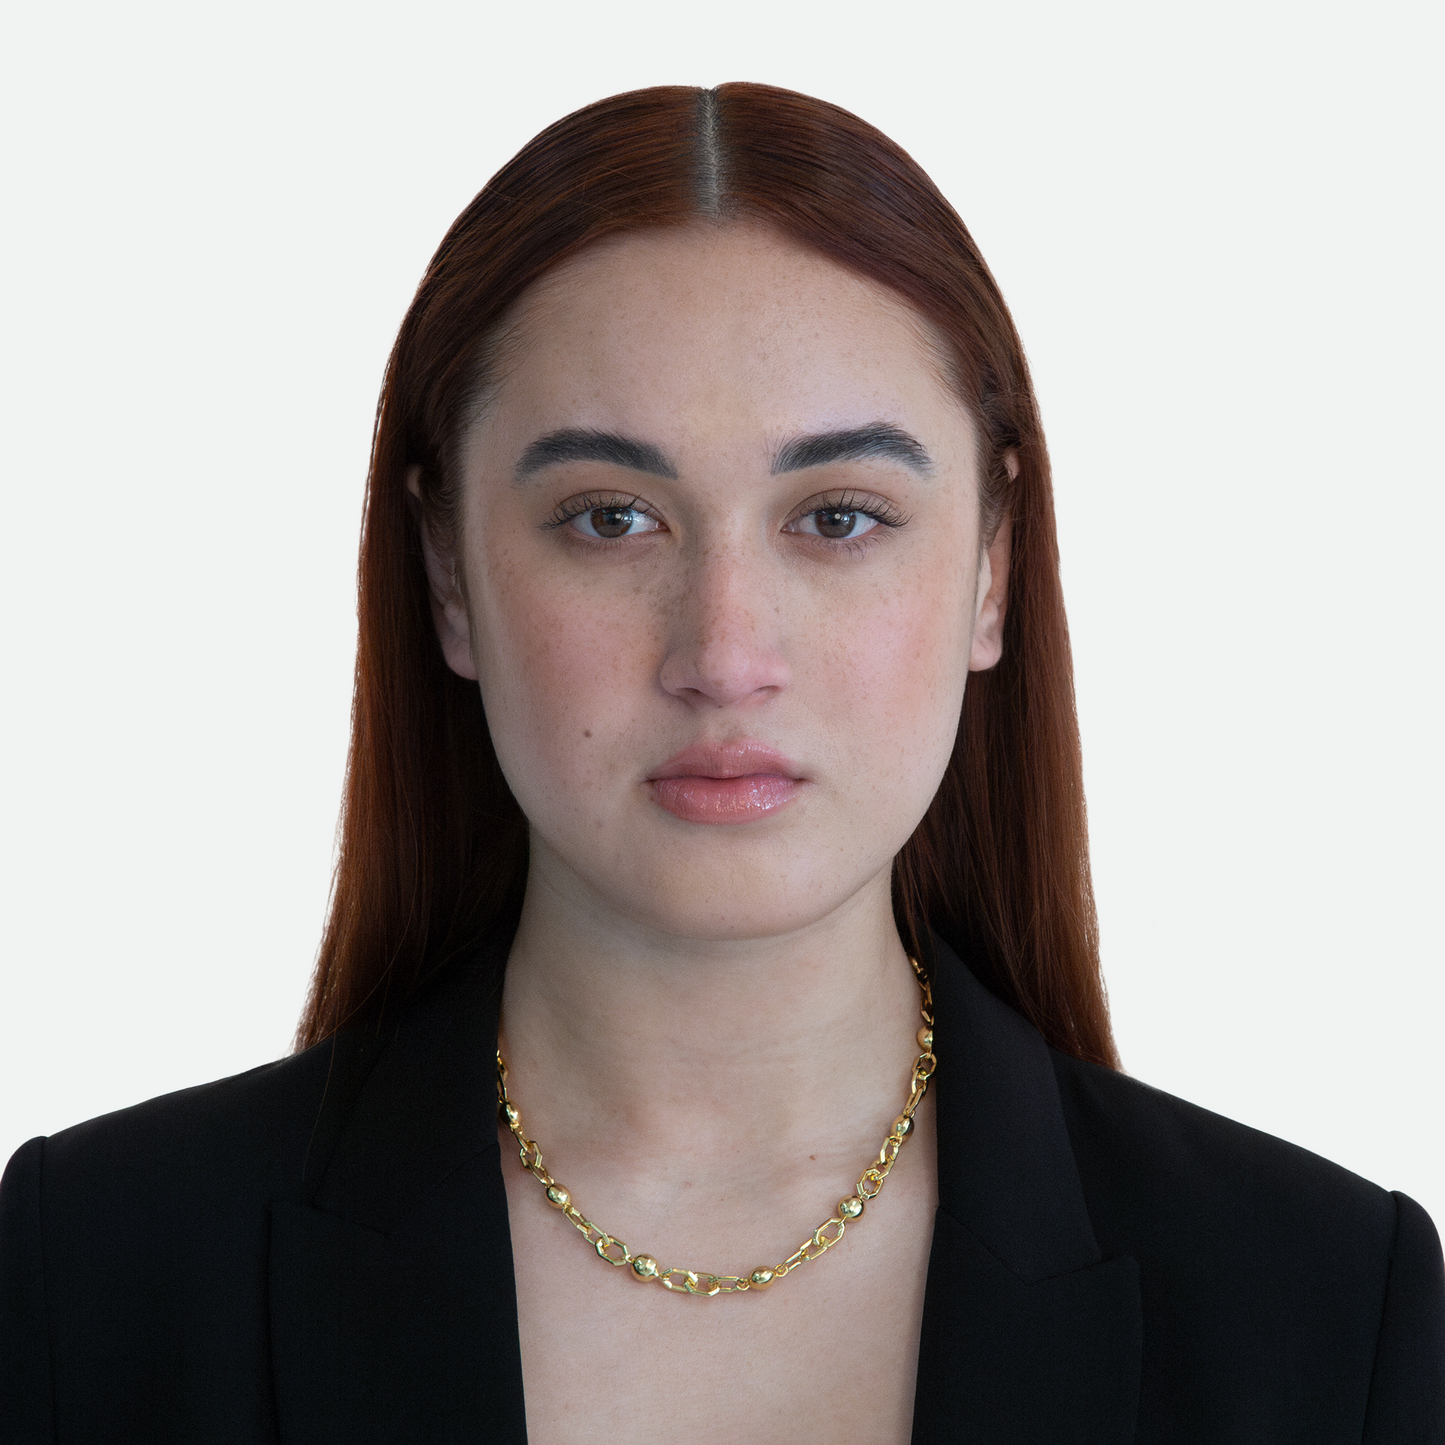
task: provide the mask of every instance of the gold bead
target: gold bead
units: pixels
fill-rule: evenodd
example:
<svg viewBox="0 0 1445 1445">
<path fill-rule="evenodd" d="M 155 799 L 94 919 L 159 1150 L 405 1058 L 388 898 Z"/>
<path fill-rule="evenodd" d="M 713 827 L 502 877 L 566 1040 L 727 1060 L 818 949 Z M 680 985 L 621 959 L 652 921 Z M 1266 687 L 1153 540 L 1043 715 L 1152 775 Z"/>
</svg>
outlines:
<svg viewBox="0 0 1445 1445">
<path fill-rule="evenodd" d="M 601 1259 L 616 1267 L 630 1266 L 635 1280 L 657 1282 L 672 1291 L 705 1296 L 736 1290 L 766 1290 L 806 1260 L 814 1260 L 842 1238 L 846 1222 L 858 1219 L 880 1191 L 905 1139 L 915 1130 L 912 1112 L 923 1098 L 937 1063 L 933 1056 L 933 1029 L 931 1021 L 917 1031 L 917 1042 L 925 1054 L 913 1064 L 911 1093 L 904 1113 L 896 1117 L 875 1164 L 860 1174 L 855 1192 L 839 1201 L 837 1216 L 826 1221 L 792 1255 L 777 1266 L 758 1266 L 745 1277 L 720 1276 L 677 1268 L 662 1270 L 654 1256 L 631 1254 L 625 1243 L 586 1221 L 573 1204 L 568 1191 L 556 1181 L 544 1165 L 540 1146 L 524 1134 L 519 1111 L 506 1094 L 507 1068 L 499 1052 L 497 1058 L 499 1112 L 518 1140 L 522 1165 L 543 1185 L 548 1203 L 576 1224 Z M 914 962 L 923 992 L 922 1018 L 929 1020 L 933 1006 L 927 980 Z"/>
</svg>

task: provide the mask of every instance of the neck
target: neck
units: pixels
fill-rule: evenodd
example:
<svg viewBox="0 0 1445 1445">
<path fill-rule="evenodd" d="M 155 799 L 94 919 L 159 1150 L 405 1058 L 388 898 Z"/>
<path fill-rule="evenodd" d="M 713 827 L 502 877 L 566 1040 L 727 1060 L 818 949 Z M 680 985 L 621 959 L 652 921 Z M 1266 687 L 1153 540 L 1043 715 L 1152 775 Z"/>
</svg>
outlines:
<svg viewBox="0 0 1445 1445">
<path fill-rule="evenodd" d="M 534 870 L 508 965 L 502 1005 L 502 1040 L 516 1100 L 536 1138 L 575 1156 L 626 1144 L 637 1163 L 683 1151 L 701 1168 L 735 1169 L 740 1152 L 786 1155 L 853 1149 L 891 1121 L 906 1094 L 921 996 L 894 924 L 886 873 L 832 912 L 777 937 L 716 939 L 678 938 L 595 909 L 541 869 Z"/>
</svg>

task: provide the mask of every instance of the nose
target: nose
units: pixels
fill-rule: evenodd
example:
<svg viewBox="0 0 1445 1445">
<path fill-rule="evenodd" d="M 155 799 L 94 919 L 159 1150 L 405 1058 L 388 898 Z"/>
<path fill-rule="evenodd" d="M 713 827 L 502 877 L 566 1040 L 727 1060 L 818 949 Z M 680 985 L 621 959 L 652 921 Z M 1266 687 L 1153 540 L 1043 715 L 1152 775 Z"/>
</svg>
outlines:
<svg viewBox="0 0 1445 1445">
<path fill-rule="evenodd" d="M 783 645 L 784 611 L 765 558 L 750 558 L 742 547 L 715 550 L 688 569 L 669 624 L 667 649 L 658 678 L 665 691 L 699 708 L 720 708 L 766 702 L 789 686 L 790 672 Z"/>
</svg>

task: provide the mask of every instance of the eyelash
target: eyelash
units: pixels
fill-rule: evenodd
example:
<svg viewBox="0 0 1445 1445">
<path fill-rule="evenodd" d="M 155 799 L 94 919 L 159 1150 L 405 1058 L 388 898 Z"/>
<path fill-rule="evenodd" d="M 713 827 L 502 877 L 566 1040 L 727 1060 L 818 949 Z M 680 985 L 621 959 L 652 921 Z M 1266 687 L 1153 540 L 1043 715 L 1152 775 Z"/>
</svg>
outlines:
<svg viewBox="0 0 1445 1445">
<path fill-rule="evenodd" d="M 883 529 L 897 529 L 906 525 L 911 518 L 893 504 L 872 494 L 861 494 L 846 490 L 840 493 L 828 494 L 809 499 L 789 520 L 789 526 L 807 517 L 826 512 L 851 512 L 871 519 L 878 524 L 860 536 L 842 539 L 831 539 L 808 533 L 797 534 L 826 557 L 863 557 L 881 542 Z"/>
<path fill-rule="evenodd" d="M 661 518 L 639 497 L 622 494 L 587 494 L 566 500 L 556 508 L 545 525 L 549 529 L 562 527 L 576 517 L 595 510 L 630 510 L 660 522 Z"/>
<path fill-rule="evenodd" d="M 844 491 L 811 498 L 788 519 L 787 526 L 813 514 L 831 511 L 856 512 L 875 520 L 881 527 L 896 529 L 907 525 L 911 517 L 884 499 L 868 494 Z M 561 528 L 578 516 L 599 509 L 631 510 L 661 523 L 661 518 L 636 494 L 604 494 L 592 493 L 571 498 L 556 507 L 545 525 L 548 530 Z M 876 544 L 871 532 L 861 537 L 837 541 L 819 537 L 811 539 L 829 551 L 860 554 Z M 627 538 L 591 539 L 588 544 L 592 547 L 621 545 Z"/>
<path fill-rule="evenodd" d="M 834 511 L 860 513 L 875 520 L 882 526 L 893 528 L 905 526 L 910 520 L 909 516 L 887 501 L 871 494 L 844 491 L 837 494 L 825 494 L 820 497 L 811 498 L 789 519 L 790 523 L 816 513 Z"/>
</svg>

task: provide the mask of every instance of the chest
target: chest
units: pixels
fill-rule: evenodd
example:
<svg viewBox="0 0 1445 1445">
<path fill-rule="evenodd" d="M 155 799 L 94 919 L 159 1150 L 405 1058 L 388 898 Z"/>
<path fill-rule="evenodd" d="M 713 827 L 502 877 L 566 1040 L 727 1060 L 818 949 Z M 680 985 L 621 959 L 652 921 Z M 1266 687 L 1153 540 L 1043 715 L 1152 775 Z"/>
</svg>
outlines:
<svg viewBox="0 0 1445 1445">
<path fill-rule="evenodd" d="M 629 1270 L 606 1267 L 564 1217 L 546 1207 L 534 1182 L 519 1169 L 505 1170 L 518 1299 L 518 1318 L 529 1440 L 535 1445 L 674 1442 L 683 1433 L 718 1431 L 762 1445 L 806 1445 L 848 1438 L 903 1445 L 911 1438 L 920 1328 L 936 1197 L 933 1169 L 895 1170 L 883 1194 L 825 1255 L 800 1267 L 766 1291 L 696 1298 L 632 1280 Z M 692 1257 L 679 1254 L 678 1261 L 693 1269 L 725 1268 L 740 1246 L 704 1221 Z"/>
</svg>

